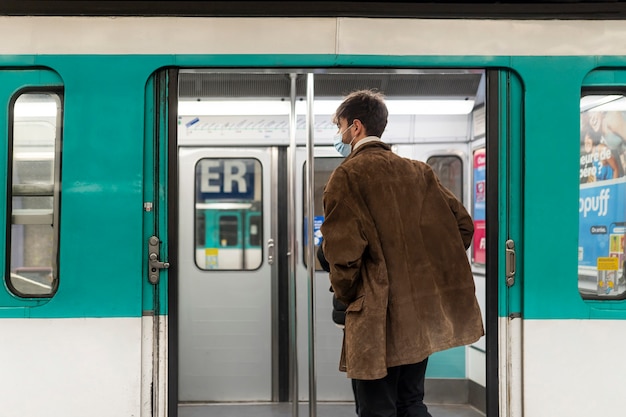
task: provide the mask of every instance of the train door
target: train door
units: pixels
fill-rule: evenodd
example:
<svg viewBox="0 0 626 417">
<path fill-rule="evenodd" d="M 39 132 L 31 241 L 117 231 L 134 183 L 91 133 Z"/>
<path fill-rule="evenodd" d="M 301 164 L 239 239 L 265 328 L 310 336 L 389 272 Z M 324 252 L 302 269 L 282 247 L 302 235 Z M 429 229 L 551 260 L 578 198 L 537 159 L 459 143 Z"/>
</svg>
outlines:
<svg viewBox="0 0 626 417">
<path fill-rule="evenodd" d="M 272 273 L 273 255 L 271 225 L 274 193 L 272 168 L 275 151 L 271 148 L 242 149 L 183 147 L 179 150 L 179 273 L 178 288 L 180 304 L 179 311 L 179 402 L 245 401 L 272 401 L 272 321 L 274 280 Z"/>
<path fill-rule="evenodd" d="M 523 302 L 522 298 L 523 272 L 519 261 L 523 245 L 522 238 L 522 168 L 523 158 L 522 135 L 522 88 L 520 79 L 513 72 L 492 70 L 487 72 L 487 132 L 485 153 L 486 161 L 486 243 L 487 306 L 486 313 L 487 351 L 492 353 L 491 358 L 487 363 L 486 372 L 487 384 L 492 388 L 487 390 L 487 412 L 489 416 L 523 416 Z"/>
</svg>

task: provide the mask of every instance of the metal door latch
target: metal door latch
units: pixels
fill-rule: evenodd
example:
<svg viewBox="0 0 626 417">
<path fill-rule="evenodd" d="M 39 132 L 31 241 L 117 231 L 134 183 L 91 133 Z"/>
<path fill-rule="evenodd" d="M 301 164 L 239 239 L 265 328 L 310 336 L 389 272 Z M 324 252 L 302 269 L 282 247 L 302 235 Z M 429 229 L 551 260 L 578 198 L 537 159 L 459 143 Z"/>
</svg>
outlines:
<svg viewBox="0 0 626 417">
<path fill-rule="evenodd" d="M 167 262 L 163 262 L 159 261 L 160 244 L 160 240 L 157 236 L 153 236 L 149 238 L 149 274 L 148 278 L 150 283 L 156 285 L 159 281 L 159 270 L 169 268 L 170 264 Z"/>
<path fill-rule="evenodd" d="M 515 242 L 510 239 L 506 241 L 505 257 L 506 277 L 506 283 L 508 287 L 510 287 L 515 284 L 516 263 Z"/>
</svg>

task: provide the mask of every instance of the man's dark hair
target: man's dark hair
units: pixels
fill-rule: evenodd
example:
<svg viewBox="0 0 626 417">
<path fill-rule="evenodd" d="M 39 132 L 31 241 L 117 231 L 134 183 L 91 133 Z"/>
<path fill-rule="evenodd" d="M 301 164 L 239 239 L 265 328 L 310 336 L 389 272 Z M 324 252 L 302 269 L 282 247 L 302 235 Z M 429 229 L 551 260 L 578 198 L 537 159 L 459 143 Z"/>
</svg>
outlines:
<svg viewBox="0 0 626 417">
<path fill-rule="evenodd" d="M 388 111 L 384 101 L 384 94 L 373 90 L 361 90 L 350 93 L 338 107 L 333 118 L 333 123 L 339 125 L 339 119 L 345 118 L 350 126 L 356 118 L 363 124 L 368 135 L 381 137 L 387 124 L 388 115 Z"/>
</svg>

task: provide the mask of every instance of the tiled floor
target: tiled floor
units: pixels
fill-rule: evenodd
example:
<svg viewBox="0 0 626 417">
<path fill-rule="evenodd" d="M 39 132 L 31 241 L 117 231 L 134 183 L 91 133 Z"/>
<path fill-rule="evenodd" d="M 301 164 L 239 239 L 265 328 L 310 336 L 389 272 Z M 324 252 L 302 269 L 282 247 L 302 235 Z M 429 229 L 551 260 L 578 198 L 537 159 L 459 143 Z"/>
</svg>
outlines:
<svg viewBox="0 0 626 417">
<path fill-rule="evenodd" d="M 292 405 L 288 403 L 272 404 L 223 404 L 181 405 L 178 409 L 178 417 L 292 417 Z M 429 411 L 433 417 L 484 417 L 484 414 L 480 412 L 468 405 L 450 405 L 434 404 L 429 406 Z M 350 403 L 318 403 L 315 415 L 318 417 L 356 417 L 354 405 Z M 306 403 L 299 406 L 298 417 L 309 417 L 309 407 Z"/>
</svg>

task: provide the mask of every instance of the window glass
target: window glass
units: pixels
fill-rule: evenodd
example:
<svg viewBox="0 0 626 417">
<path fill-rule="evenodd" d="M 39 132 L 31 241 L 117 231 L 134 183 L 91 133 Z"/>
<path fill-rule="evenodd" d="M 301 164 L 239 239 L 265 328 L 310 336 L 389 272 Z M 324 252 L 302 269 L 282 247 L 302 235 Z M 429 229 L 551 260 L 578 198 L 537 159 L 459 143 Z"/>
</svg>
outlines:
<svg viewBox="0 0 626 417">
<path fill-rule="evenodd" d="M 325 186 L 334 170 L 343 160 L 343 158 L 333 157 L 316 157 L 314 160 L 314 240 L 315 250 L 316 252 L 323 239 L 320 229 L 324 219 L 323 202 L 323 194 Z M 306 253 L 308 241 L 307 232 L 308 222 L 306 218 L 306 210 L 303 214 L 303 223 L 304 227 L 303 234 L 303 254 L 304 264 L 307 265 Z M 303 207 L 307 207 L 307 203 L 306 199 L 307 193 L 306 173 L 307 167 L 305 162 L 303 169 L 303 187 L 302 191 L 303 199 Z M 322 270 L 316 255 L 315 257 L 316 270 Z"/>
<path fill-rule="evenodd" d="M 56 93 L 26 93 L 20 95 L 14 102 L 9 154 L 12 160 L 9 181 L 10 199 L 9 197 L 10 229 L 8 238 L 10 242 L 10 257 L 8 286 L 16 295 L 27 297 L 45 297 L 53 294 L 58 285 L 58 261 L 60 159 L 61 141 L 60 115 L 61 99 Z"/>
<path fill-rule="evenodd" d="M 240 228 L 238 216 L 234 215 L 220 215 L 219 222 L 219 236 L 220 241 L 219 243 L 220 247 L 233 247 L 238 245 L 238 237 Z"/>
<path fill-rule="evenodd" d="M 474 226 L 473 245 L 472 243 L 471 254 L 472 264 L 480 266 L 485 265 L 486 261 L 486 225 L 485 206 L 486 202 L 485 171 L 486 165 L 485 148 L 474 150 L 473 157 L 473 197 L 472 201 L 473 205 L 472 210 Z M 461 201 L 463 201 L 463 164 L 460 157 L 453 155 L 441 155 L 431 157 L 426 161 L 433 169 L 443 185 L 447 188 Z"/>
<path fill-rule="evenodd" d="M 249 245 L 255 247 L 261 247 L 261 236 L 260 232 L 262 229 L 262 221 L 261 216 L 257 215 L 250 215 L 249 218 L 248 229 Z"/>
<path fill-rule="evenodd" d="M 195 199 L 195 234 L 196 250 L 195 257 L 197 266 L 204 270 L 251 270 L 259 268 L 262 262 L 262 248 L 260 244 L 262 240 L 262 166 L 258 160 L 249 158 L 203 158 L 196 163 Z"/>
<path fill-rule="evenodd" d="M 463 179 L 462 162 L 460 157 L 453 155 L 443 155 L 441 156 L 435 156 L 428 158 L 427 163 L 431 166 L 441 182 L 448 189 L 461 201 L 463 201 Z"/>
<path fill-rule="evenodd" d="M 597 299 L 626 298 L 626 281 L 624 276 L 626 217 L 626 178 L 623 173 L 626 162 L 626 98 L 622 95 L 590 94 L 582 96 L 580 104 L 579 234 L 578 245 L 578 287 L 582 298 Z"/>
</svg>

